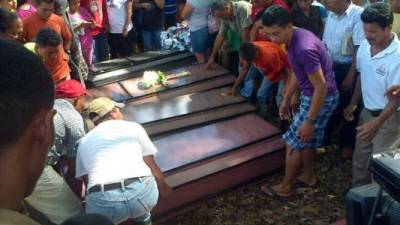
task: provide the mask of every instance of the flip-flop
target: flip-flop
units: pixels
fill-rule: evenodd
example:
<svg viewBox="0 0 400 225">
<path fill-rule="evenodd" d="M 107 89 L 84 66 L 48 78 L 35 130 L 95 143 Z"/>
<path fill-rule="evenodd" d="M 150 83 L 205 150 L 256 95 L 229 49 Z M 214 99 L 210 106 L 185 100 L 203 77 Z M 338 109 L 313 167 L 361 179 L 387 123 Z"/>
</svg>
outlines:
<svg viewBox="0 0 400 225">
<path fill-rule="evenodd" d="M 289 194 L 286 195 L 284 194 L 279 193 L 272 188 L 272 186 L 268 185 L 269 186 L 265 185 L 262 185 L 260 189 L 261 189 L 261 191 L 268 195 L 272 197 L 280 197 L 285 198 L 292 197 L 294 195 L 293 191 Z"/>
<path fill-rule="evenodd" d="M 317 186 L 318 184 L 318 180 L 316 180 L 316 182 L 312 185 L 310 185 L 306 183 L 299 179 L 296 179 L 296 185 L 300 187 L 313 188 Z"/>
</svg>

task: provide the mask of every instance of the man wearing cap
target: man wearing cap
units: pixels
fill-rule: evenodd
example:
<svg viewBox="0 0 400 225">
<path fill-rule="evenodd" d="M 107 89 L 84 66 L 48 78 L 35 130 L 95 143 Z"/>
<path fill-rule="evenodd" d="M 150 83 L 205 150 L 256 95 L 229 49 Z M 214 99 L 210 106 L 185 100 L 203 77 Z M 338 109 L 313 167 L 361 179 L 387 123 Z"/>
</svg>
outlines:
<svg viewBox="0 0 400 225">
<path fill-rule="evenodd" d="M 89 106 L 89 118 L 95 123 L 96 127 L 89 132 L 81 141 L 78 148 L 76 160 L 76 177 L 79 178 L 83 177 L 87 182 L 86 213 L 97 213 L 102 214 L 111 219 L 116 225 L 130 218 L 141 224 L 151 224 L 151 216 L 150 211 L 157 204 L 159 193 L 163 196 L 168 195 L 171 191 L 169 185 L 165 182 L 163 174 L 155 162 L 153 156 L 158 151 L 149 138 L 142 126 L 136 123 L 123 120 L 124 116 L 120 110 L 124 105 L 113 101 L 105 97 L 101 97 L 92 101 Z"/>
<path fill-rule="evenodd" d="M 78 197 L 74 194 L 70 187 L 62 176 L 56 172 L 55 167 L 64 164 L 68 165 L 68 169 L 65 178 L 74 177 L 76 149 L 78 142 L 85 134 L 83 118 L 80 113 L 84 110 L 85 99 L 86 91 L 80 82 L 73 80 L 67 80 L 58 84 L 56 88 L 56 98 L 54 108 L 57 112 L 54 118 L 55 138 L 55 142 L 48 154 L 48 159 L 47 164 L 38 182 L 32 195 L 25 199 L 26 201 L 45 216 L 52 222 L 56 224 L 60 223 L 69 217 L 77 214 L 82 211 L 81 202 Z"/>
</svg>

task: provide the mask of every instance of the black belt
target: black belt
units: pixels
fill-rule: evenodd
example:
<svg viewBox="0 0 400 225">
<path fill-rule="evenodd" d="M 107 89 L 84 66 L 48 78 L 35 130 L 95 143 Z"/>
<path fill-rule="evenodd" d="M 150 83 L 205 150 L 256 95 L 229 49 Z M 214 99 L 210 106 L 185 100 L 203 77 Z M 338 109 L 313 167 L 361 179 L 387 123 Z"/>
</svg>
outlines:
<svg viewBox="0 0 400 225">
<path fill-rule="evenodd" d="M 124 180 L 120 182 L 108 184 L 104 184 L 103 186 L 103 190 L 106 191 L 118 189 L 122 189 L 136 181 L 140 179 L 141 178 L 135 177 L 137 178 L 129 178 Z M 89 194 L 94 192 L 98 192 L 102 191 L 101 185 L 97 184 L 99 185 L 95 185 L 90 188 L 89 188 L 88 192 Z"/>
<path fill-rule="evenodd" d="M 378 117 L 382 112 L 384 110 L 368 110 L 367 108 L 367 110 L 370 114 L 370 115 L 374 117 Z"/>
</svg>

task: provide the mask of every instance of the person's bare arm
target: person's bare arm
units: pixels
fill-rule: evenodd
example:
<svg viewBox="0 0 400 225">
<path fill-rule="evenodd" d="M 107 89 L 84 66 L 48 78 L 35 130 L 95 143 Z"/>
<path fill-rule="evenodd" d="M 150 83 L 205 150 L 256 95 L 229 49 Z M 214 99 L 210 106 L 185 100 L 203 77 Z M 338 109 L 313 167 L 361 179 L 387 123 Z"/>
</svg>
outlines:
<svg viewBox="0 0 400 225">
<path fill-rule="evenodd" d="M 126 13 L 124 25 L 122 34 L 124 38 L 125 37 L 128 37 L 128 33 L 129 33 L 128 29 L 130 24 L 131 24 L 132 12 L 132 8 L 133 4 L 132 0 L 127 0 L 125 4 L 125 9 Z"/>
<path fill-rule="evenodd" d="M 352 58 L 352 63 L 350 68 L 347 74 L 345 79 L 343 81 L 340 87 L 339 88 L 344 91 L 350 90 L 352 86 L 357 73 L 356 66 L 357 53 L 358 49 L 359 46 L 355 46 L 355 51 Z"/>
<path fill-rule="evenodd" d="M 158 7 L 158 8 L 163 9 L 165 5 L 165 0 L 155 0 L 155 2 Z"/>
<path fill-rule="evenodd" d="M 238 89 L 242 83 L 248 72 L 249 71 L 250 63 L 246 62 L 248 61 L 241 60 L 242 62 L 242 66 L 239 74 L 235 81 L 235 82 L 229 94 L 232 95 L 236 95 Z"/>
<path fill-rule="evenodd" d="M 288 75 L 284 80 L 284 89 L 283 98 L 281 104 L 279 108 L 279 116 L 281 120 L 289 120 L 291 117 L 290 103 L 292 97 L 295 93 L 298 88 L 297 83 L 297 81 L 292 71 L 287 70 Z"/>
<path fill-rule="evenodd" d="M 220 31 L 215 40 L 212 52 L 208 61 L 206 65 L 206 68 L 209 69 L 214 69 L 215 67 L 215 58 L 217 55 L 219 50 L 223 44 L 224 40 L 224 38 Z"/>
<path fill-rule="evenodd" d="M 256 40 L 259 30 L 261 26 L 262 25 L 261 20 L 259 20 L 255 22 L 252 26 L 250 31 L 250 35 L 249 40 L 250 42 L 254 42 Z"/>
<path fill-rule="evenodd" d="M 379 116 L 372 120 L 365 123 L 358 127 L 357 128 L 358 132 L 356 136 L 362 139 L 367 141 L 371 141 L 374 138 L 376 133 L 386 120 L 390 118 L 396 111 L 400 105 L 400 86 L 394 86 L 390 88 L 389 88 L 385 94 L 388 97 L 389 101 L 386 106 L 385 108 Z"/>
<path fill-rule="evenodd" d="M 285 85 L 285 90 L 283 98 L 284 102 L 285 100 L 289 101 L 290 99 L 296 91 L 297 89 L 297 82 L 295 77 L 293 73 L 294 72 L 289 72 L 289 74 L 285 81 L 284 79 Z"/>
<path fill-rule="evenodd" d="M 133 0 L 133 8 L 136 9 L 141 9 L 142 7 L 140 3 L 139 4 L 139 0 Z"/>
<path fill-rule="evenodd" d="M 390 104 L 394 104 L 396 107 L 400 107 L 400 85 L 395 85 L 391 87 L 386 91 L 385 95 L 388 99 Z"/>
<path fill-rule="evenodd" d="M 185 19 L 189 18 L 190 15 L 193 9 L 191 5 L 187 2 L 186 3 L 181 13 L 181 18 L 179 19 L 183 20 L 187 20 Z"/>
<path fill-rule="evenodd" d="M 314 73 L 307 75 L 314 89 L 314 92 L 312 97 L 311 102 L 310 108 L 307 115 L 308 119 L 304 121 L 299 129 L 298 134 L 300 139 L 303 143 L 311 140 L 314 136 L 314 122 L 317 118 L 318 114 L 323 106 L 328 92 L 327 84 L 323 74 L 322 69 L 320 69 Z"/>
<path fill-rule="evenodd" d="M 246 42 L 248 42 L 250 40 L 251 28 L 252 27 L 247 27 L 247 29 L 246 27 L 241 35 L 241 38 L 243 43 Z"/>
<path fill-rule="evenodd" d="M 150 3 L 140 3 L 139 0 L 134 0 L 133 3 L 133 8 L 136 9 L 144 9 L 148 11 L 151 10 L 151 9 L 153 5 Z"/>
<path fill-rule="evenodd" d="M 356 83 L 351 100 L 348 106 L 344 109 L 343 114 L 344 118 L 348 121 L 352 121 L 354 118 L 353 114 L 357 108 L 358 104 L 360 101 L 362 96 L 361 93 L 361 82 L 360 77 L 357 77 Z"/>
<path fill-rule="evenodd" d="M 171 188 L 166 182 L 164 176 L 162 172 L 156 163 L 154 159 L 153 155 L 143 156 L 144 161 L 150 169 L 152 173 L 156 180 L 158 186 L 159 192 L 162 197 L 166 197 L 167 196 L 171 193 L 172 189 Z"/>
<path fill-rule="evenodd" d="M 308 117 L 315 120 L 320 110 L 324 104 L 324 102 L 328 92 L 327 85 L 322 71 L 321 69 L 314 73 L 315 74 L 310 74 L 308 77 L 314 88 L 314 92 L 311 103 L 310 109 L 308 113 Z"/>
</svg>

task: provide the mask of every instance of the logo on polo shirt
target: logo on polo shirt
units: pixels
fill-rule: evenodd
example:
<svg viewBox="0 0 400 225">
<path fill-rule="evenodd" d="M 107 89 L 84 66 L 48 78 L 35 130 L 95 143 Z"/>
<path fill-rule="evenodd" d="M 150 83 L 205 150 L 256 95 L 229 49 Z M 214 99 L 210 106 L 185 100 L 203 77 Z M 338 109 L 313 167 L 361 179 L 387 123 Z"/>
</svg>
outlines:
<svg viewBox="0 0 400 225">
<path fill-rule="evenodd" d="M 382 64 L 376 68 L 376 73 L 382 76 L 385 76 L 386 72 L 385 64 Z"/>
</svg>

